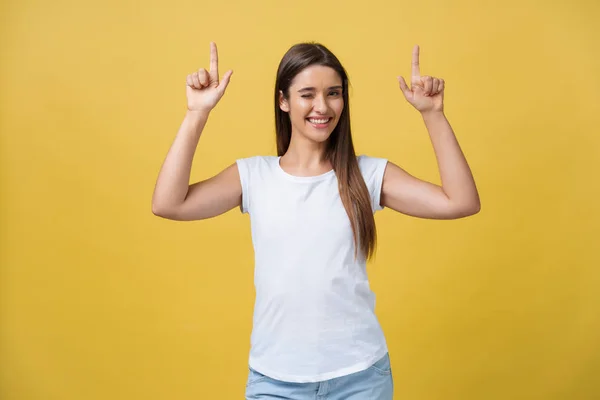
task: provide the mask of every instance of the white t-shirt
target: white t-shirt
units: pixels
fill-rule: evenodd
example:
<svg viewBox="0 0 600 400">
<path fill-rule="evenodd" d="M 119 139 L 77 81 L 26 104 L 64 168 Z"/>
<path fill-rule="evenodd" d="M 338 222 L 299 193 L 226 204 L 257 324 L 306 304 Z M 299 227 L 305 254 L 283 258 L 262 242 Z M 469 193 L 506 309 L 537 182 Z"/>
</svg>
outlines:
<svg viewBox="0 0 600 400">
<path fill-rule="evenodd" d="M 299 177 L 287 173 L 281 168 L 278 156 L 258 156 L 236 160 L 243 189 L 241 211 L 250 215 L 252 239 L 255 256 L 255 271 L 254 276 L 256 293 L 249 365 L 258 372 L 279 380 L 291 382 L 317 382 L 365 370 L 387 353 L 387 344 L 375 313 L 375 296 L 370 287 L 363 257 L 354 258 L 355 247 L 349 218 L 340 197 L 337 178 L 333 170 L 317 176 Z M 387 159 L 358 156 L 359 167 L 370 193 L 373 212 L 381 210 L 380 197 L 383 176 L 387 163 Z"/>
</svg>

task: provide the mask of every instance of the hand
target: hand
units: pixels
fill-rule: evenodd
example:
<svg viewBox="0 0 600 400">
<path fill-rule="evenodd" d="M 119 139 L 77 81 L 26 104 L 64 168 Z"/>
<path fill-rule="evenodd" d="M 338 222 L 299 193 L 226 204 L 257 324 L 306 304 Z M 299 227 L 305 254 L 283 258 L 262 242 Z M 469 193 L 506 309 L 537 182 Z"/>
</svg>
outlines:
<svg viewBox="0 0 600 400">
<path fill-rule="evenodd" d="M 421 76 L 419 64 L 419 45 L 414 46 L 412 56 L 412 65 L 411 88 L 408 87 L 403 77 L 398 77 L 400 87 L 407 101 L 422 113 L 430 111 L 443 111 L 444 80 L 428 76 Z"/>
<path fill-rule="evenodd" d="M 210 71 L 208 72 L 203 68 L 187 76 L 187 83 L 186 90 L 188 111 L 199 111 L 208 112 L 213 109 L 222 97 L 229 82 L 233 71 L 229 70 L 225 74 L 222 81 L 219 81 L 218 64 L 218 54 L 216 44 L 211 41 L 210 62 Z"/>
</svg>

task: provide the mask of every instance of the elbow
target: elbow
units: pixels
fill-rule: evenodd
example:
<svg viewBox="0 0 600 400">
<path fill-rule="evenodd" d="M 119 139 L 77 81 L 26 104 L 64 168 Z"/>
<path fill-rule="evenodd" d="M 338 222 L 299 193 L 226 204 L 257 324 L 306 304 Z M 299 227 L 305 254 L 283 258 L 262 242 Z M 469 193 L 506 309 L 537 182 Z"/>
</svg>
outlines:
<svg viewBox="0 0 600 400">
<path fill-rule="evenodd" d="M 481 208 L 480 202 L 477 201 L 472 203 L 464 204 L 460 206 L 457 205 L 454 209 L 450 214 L 450 219 L 458 219 L 468 217 L 476 214 L 480 212 Z"/>
<path fill-rule="evenodd" d="M 168 208 L 163 206 L 161 206 L 153 202 L 152 205 L 151 212 L 152 210 L 153 215 L 163 218 L 169 219 L 173 219 L 174 215 L 172 211 Z"/>
<path fill-rule="evenodd" d="M 462 210 L 461 215 L 462 213 L 461 217 L 466 217 L 474 215 L 479 213 L 481 209 L 481 205 L 479 200 L 478 200 L 472 204 L 470 204 Z"/>
<path fill-rule="evenodd" d="M 465 199 L 464 202 L 460 208 L 461 217 L 466 217 L 471 216 L 477 214 L 481 211 L 481 206 L 480 197 L 476 190 L 475 193 L 469 198 Z"/>
<path fill-rule="evenodd" d="M 480 198 L 478 193 L 476 193 L 475 198 L 473 202 L 472 209 L 472 215 L 479 213 L 481 210 L 481 203 Z"/>
<path fill-rule="evenodd" d="M 163 217 L 164 215 L 164 210 L 159 207 L 155 204 L 153 202 L 151 210 L 154 216 Z"/>
</svg>

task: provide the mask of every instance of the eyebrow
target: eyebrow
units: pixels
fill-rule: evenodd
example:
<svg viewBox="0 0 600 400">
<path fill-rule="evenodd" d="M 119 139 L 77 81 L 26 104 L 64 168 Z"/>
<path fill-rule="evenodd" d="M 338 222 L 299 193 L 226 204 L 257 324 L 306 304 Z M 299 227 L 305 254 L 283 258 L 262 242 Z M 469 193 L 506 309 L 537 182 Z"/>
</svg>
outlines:
<svg viewBox="0 0 600 400">
<path fill-rule="evenodd" d="M 313 91 L 316 89 L 313 87 L 306 87 L 299 90 L 298 91 L 298 92 L 309 91 Z M 336 89 L 342 89 L 343 91 L 343 87 L 340 85 L 338 86 L 333 86 L 328 88 L 329 90 Z"/>
</svg>

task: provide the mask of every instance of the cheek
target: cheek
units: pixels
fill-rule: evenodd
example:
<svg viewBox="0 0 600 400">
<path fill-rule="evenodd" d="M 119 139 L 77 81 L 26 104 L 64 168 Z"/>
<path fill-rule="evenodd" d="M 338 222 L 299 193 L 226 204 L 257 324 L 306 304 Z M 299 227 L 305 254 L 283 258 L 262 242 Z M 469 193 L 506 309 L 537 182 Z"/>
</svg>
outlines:
<svg viewBox="0 0 600 400">
<path fill-rule="evenodd" d="M 305 117 L 305 115 L 310 111 L 311 107 L 311 105 L 306 101 L 296 101 L 292 106 L 292 114 L 296 117 L 300 119 L 306 118 Z"/>
<path fill-rule="evenodd" d="M 344 108 L 344 104 L 343 100 L 338 101 L 340 102 L 335 102 L 332 106 L 332 107 L 335 111 L 337 118 L 339 118 Z"/>
</svg>

